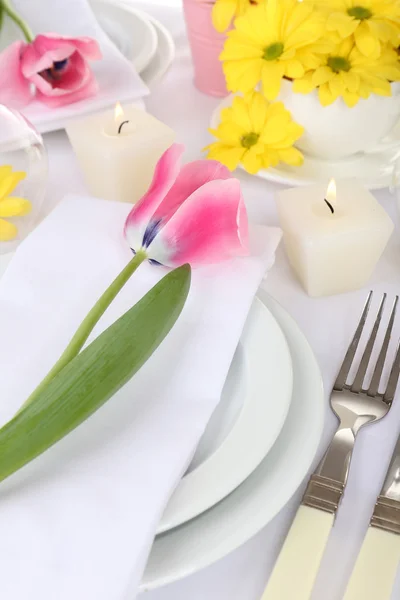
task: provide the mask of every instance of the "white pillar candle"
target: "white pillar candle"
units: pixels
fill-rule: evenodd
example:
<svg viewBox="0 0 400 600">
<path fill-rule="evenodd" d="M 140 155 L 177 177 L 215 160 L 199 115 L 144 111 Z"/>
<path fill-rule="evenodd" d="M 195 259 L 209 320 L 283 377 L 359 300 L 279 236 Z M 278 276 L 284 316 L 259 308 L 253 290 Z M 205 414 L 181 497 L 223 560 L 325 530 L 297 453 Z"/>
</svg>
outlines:
<svg viewBox="0 0 400 600">
<path fill-rule="evenodd" d="M 286 251 L 292 267 L 307 293 L 313 297 L 341 293 L 361 288 L 366 284 L 386 246 L 394 227 L 392 221 L 371 193 L 356 182 L 348 181 L 341 181 L 336 184 L 332 181 L 329 187 L 322 185 L 289 189 L 278 193 L 276 198 Z"/>
<path fill-rule="evenodd" d="M 138 201 L 150 185 L 156 163 L 162 154 L 175 140 L 175 132 L 150 114 L 134 106 L 129 106 L 122 109 L 118 103 L 115 110 L 92 115 L 70 124 L 66 129 L 69 138 L 79 162 L 90 193 L 100 198 L 134 203 Z"/>
</svg>

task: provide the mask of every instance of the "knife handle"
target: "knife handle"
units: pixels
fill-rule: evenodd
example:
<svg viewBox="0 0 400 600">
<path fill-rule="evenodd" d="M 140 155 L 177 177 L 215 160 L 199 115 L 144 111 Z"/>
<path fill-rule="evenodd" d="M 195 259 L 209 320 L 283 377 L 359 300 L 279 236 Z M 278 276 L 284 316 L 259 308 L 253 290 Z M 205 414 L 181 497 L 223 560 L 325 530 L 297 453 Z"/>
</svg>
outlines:
<svg viewBox="0 0 400 600">
<path fill-rule="evenodd" d="M 296 516 L 284 544 L 264 593 L 261 600 L 309 600 L 324 551 L 334 520 L 334 514 L 312 507 L 301 505 L 297 512 Z"/>
<path fill-rule="evenodd" d="M 371 526 L 370 526 L 364 541 L 343 600 L 390 600 L 400 558 L 400 535 Z"/>
</svg>

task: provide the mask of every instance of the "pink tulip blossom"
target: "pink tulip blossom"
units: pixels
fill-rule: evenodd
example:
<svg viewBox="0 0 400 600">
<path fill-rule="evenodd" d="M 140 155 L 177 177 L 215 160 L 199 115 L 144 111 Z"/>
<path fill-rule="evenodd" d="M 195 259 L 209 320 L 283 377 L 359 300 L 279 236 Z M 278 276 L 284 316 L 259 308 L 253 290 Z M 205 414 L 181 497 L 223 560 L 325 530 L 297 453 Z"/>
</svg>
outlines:
<svg viewBox="0 0 400 600">
<path fill-rule="evenodd" d="M 88 60 L 97 60 L 101 58 L 101 53 L 97 42 L 89 37 L 72 38 L 64 37 L 53 34 L 39 35 L 30 43 L 16 42 L 6 49 L 0 56 L 0 102 L 13 106 L 18 107 L 28 103 L 32 96 L 32 89 L 36 89 L 36 97 L 51 107 L 56 107 L 75 102 L 86 98 L 95 95 L 98 89 L 96 80 L 89 66 Z"/>
<path fill-rule="evenodd" d="M 237 256 L 248 256 L 248 227 L 247 216 L 239 181 L 233 177 L 228 169 L 217 161 L 200 160 L 181 166 L 181 157 L 184 149 L 183 145 L 173 144 L 158 161 L 150 188 L 128 215 L 125 226 L 125 236 L 133 252 L 144 251 L 151 262 L 176 267 L 186 263 L 196 266 L 209 263 L 214 263 Z"/>
</svg>

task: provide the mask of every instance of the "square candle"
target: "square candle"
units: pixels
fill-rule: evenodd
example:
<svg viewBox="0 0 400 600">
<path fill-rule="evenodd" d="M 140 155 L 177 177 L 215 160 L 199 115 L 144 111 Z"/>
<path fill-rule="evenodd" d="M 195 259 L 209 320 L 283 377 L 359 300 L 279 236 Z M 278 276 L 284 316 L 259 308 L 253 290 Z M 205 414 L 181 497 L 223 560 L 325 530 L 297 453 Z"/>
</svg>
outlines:
<svg viewBox="0 0 400 600">
<path fill-rule="evenodd" d="M 278 193 L 276 197 L 281 226 L 284 233 L 284 242 L 287 254 L 292 267 L 307 293 L 311 296 L 321 296 L 341 293 L 361 288 L 367 283 L 389 239 L 394 227 L 390 218 L 371 193 L 359 184 L 352 181 L 339 181 L 336 185 L 333 179 L 329 186 L 318 185 L 288 189 Z"/>
<path fill-rule="evenodd" d="M 106 112 L 95 114 L 70 124 L 65 128 L 81 167 L 88 190 L 95 196 L 105 199 L 136 203 L 147 190 L 151 182 L 156 164 L 161 155 L 175 141 L 175 132 L 150 114 L 132 105 L 122 108 L 118 103 L 116 108 Z"/>
</svg>

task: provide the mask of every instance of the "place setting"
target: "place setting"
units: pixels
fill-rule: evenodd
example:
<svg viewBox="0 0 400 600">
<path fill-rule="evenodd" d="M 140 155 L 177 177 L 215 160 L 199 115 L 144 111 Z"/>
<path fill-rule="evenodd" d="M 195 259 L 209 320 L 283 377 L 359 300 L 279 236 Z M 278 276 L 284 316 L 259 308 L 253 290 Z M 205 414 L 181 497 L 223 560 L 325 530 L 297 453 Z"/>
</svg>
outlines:
<svg viewBox="0 0 400 600">
<path fill-rule="evenodd" d="M 400 7 L 396 0 L 356 2 L 280 0 L 250 2 L 183 0 L 187 53 L 175 58 L 175 42 L 164 22 L 129 0 L 0 0 L 0 375 L 0 556 L 3 567 L 0 594 L 11 600 L 56 600 L 123 600 L 155 593 L 180 600 L 172 585 L 229 558 L 286 511 L 286 529 L 274 543 L 273 565 L 253 600 L 332 600 L 314 597 L 319 574 L 346 507 L 346 493 L 361 466 L 360 456 L 375 428 L 386 422 L 395 448 L 380 467 L 383 482 L 339 600 L 391 600 L 400 557 L 399 431 L 396 422 L 400 365 L 398 309 L 399 283 L 395 276 L 397 223 L 381 194 L 400 206 Z M 189 68 L 194 75 L 180 95 L 195 86 L 208 130 L 200 140 L 178 124 L 181 105 L 164 119 L 145 108 L 159 101 L 165 112 L 164 86 L 175 86 L 174 69 Z M 268 220 L 261 216 L 259 197 L 268 204 Z M 197 105 L 185 107 L 197 120 Z M 327 433 L 326 421 L 335 422 L 335 431 Z M 286 510 L 298 498 L 294 515 Z M 49 197 L 56 187 L 60 202 Z M 216 589 L 218 600 L 228 599 Z"/>
</svg>

